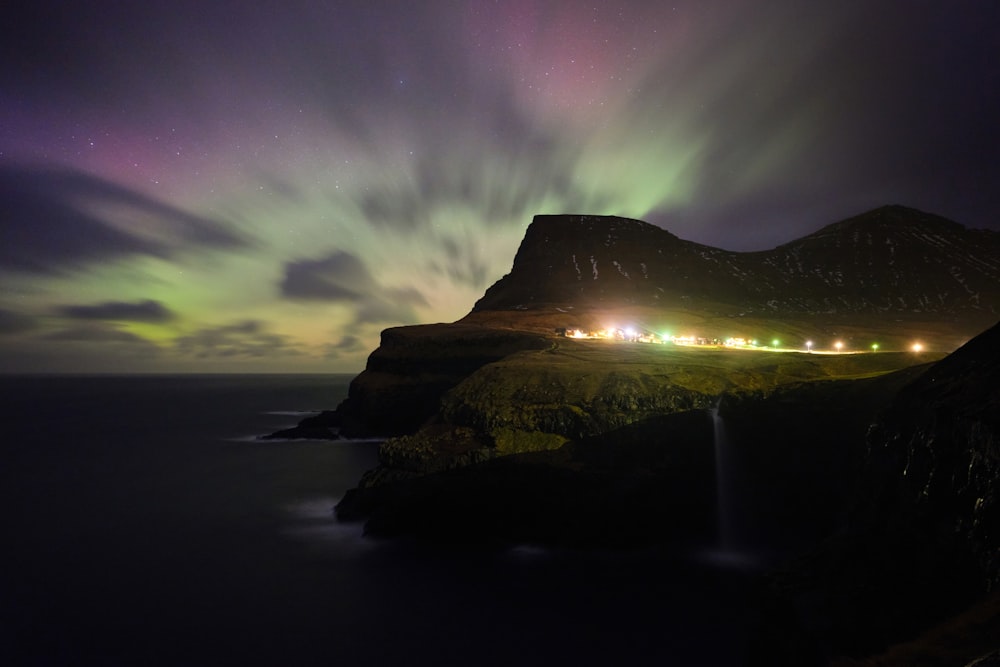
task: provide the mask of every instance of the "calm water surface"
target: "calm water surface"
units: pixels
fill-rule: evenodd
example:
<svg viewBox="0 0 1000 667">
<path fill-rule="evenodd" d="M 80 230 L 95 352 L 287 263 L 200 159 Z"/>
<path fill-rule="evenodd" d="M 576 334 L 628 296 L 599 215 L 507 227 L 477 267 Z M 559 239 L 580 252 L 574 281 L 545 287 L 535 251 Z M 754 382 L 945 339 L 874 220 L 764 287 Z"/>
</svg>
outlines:
<svg viewBox="0 0 1000 667">
<path fill-rule="evenodd" d="M 0 412 L 3 426 L 0 495 L 4 540 L 0 587 L 0 665 L 436 664 L 503 665 L 565 664 L 740 665 L 747 624 L 752 575 L 726 561 L 714 562 L 656 553 L 598 553 L 558 552 L 526 546 L 499 552 L 460 551 L 362 538 L 360 526 L 337 524 L 331 507 L 376 460 L 376 444 L 368 442 L 260 442 L 253 437 L 295 423 L 302 412 L 331 407 L 346 395 L 349 376 L 0 377 Z"/>
</svg>

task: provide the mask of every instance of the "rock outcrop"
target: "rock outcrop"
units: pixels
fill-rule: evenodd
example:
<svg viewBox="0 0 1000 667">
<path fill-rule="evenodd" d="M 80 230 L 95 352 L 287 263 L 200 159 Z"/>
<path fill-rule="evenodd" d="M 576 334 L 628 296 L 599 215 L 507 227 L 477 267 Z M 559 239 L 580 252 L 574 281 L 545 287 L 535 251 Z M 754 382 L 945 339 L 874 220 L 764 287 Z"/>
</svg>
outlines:
<svg viewBox="0 0 1000 667">
<path fill-rule="evenodd" d="M 973 563 L 975 575 L 984 590 L 1000 588 L 1000 325 L 996 325 L 930 369 L 922 378 L 905 388 L 870 433 L 868 460 L 864 478 L 866 492 L 856 518 L 858 529 L 874 531 L 921 530 L 943 550 L 953 551 Z"/>
<path fill-rule="evenodd" d="M 782 635 L 794 621 L 801 630 L 792 644 L 824 649 L 827 654 L 864 655 L 910 637 L 966 607 L 985 594 L 1000 587 L 1000 331 L 999 324 L 937 364 L 902 389 L 868 434 L 868 449 L 859 478 L 858 490 L 846 532 L 827 546 L 775 576 L 771 591 Z M 809 664 L 804 654 L 793 651 L 787 664 Z M 769 652 L 788 635 L 765 639 Z"/>
<path fill-rule="evenodd" d="M 558 449 L 568 444 L 595 439 L 663 416 L 692 411 L 703 412 L 715 405 L 723 393 L 733 397 L 762 397 L 783 386 L 822 378 L 859 376 L 895 370 L 912 364 L 916 358 L 906 353 L 840 356 L 770 352 L 738 353 L 715 349 L 679 349 L 672 346 L 553 338 L 546 350 L 518 352 L 477 370 L 441 397 L 439 413 L 414 434 L 388 439 L 380 448 L 380 465 L 361 480 L 358 493 L 344 500 L 340 509 L 344 516 L 358 514 L 348 506 L 377 486 L 441 472 L 510 455 Z M 669 434 L 658 439 L 669 443 Z"/>
<path fill-rule="evenodd" d="M 415 436 L 388 441 L 381 452 L 384 465 L 369 473 L 337 508 L 344 519 L 366 518 L 368 532 L 380 535 L 406 534 L 456 541 L 531 542 L 553 544 L 617 546 L 713 544 L 717 538 L 717 474 L 714 424 L 709 414 L 719 397 L 705 395 L 698 406 L 645 417 L 565 441 L 559 449 L 499 455 L 473 429 L 439 426 L 424 429 Z M 720 406 L 731 443 L 731 463 L 738 471 L 734 495 L 739 501 L 739 548 L 797 549 L 813 544 L 844 525 L 846 499 L 864 452 L 864 433 L 879 409 L 887 406 L 898 389 L 927 369 L 925 365 L 864 379 L 790 383 L 765 391 L 738 391 L 731 385 Z"/>
<path fill-rule="evenodd" d="M 523 350 L 540 350 L 551 346 L 553 341 L 536 333 L 456 323 L 389 328 L 382 332 L 381 344 L 369 357 L 366 369 L 351 382 L 348 397 L 336 409 L 305 419 L 296 427 L 271 434 L 273 438 L 329 438 L 386 437 L 413 433 L 439 412 L 441 397 L 450 389 L 481 367 Z"/>
</svg>

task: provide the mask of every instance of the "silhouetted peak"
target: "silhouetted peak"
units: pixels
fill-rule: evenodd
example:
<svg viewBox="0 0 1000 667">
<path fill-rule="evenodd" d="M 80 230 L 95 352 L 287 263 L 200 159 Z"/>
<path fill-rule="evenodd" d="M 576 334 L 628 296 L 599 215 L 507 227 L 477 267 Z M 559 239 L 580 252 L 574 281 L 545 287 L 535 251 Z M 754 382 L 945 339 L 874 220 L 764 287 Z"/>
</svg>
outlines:
<svg viewBox="0 0 1000 667">
<path fill-rule="evenodd" d="M 720 308 L 772 317 L 798 313 L 951 313 L 979 311 L 988 317 L 1000 310 L 1000 233 L 968 229 L 944 218 L 903 206 L 891 204 L 827 226 L 814 233 L 768 251 L 738 253 L 683 240 L 661 228 L 641 221 L 617 216 L 575 215 L 535 215 L 517 252 L 510 273 L 488 289 L 473 310 L 522 310 L 543 307 L 587 307 Z"/>
<path fill-rule="evenodd" d="M 637 219 L 608 215 L 563 214 L 540 214 L 534 216 L 527 230 L 523 245 L 555 238 L 563 238 L 567 236 L 589 236 L 597 239 L 602 235 L 609 236 L 613 239 L 620 238 L 634 239 L 648 237 L 662 238 L 667 237 L 677 239 L 674 235 L 659 227 Z"/>
<path fill-rule="evenodd" d="M 886 205 L 826 226 L 800 240 L 850 233 L 868 233 L 872 234 L 911 233 L 953 234 L 966 231 L 963 226 L 946 218 L 901 205 Z"/>
</svg>

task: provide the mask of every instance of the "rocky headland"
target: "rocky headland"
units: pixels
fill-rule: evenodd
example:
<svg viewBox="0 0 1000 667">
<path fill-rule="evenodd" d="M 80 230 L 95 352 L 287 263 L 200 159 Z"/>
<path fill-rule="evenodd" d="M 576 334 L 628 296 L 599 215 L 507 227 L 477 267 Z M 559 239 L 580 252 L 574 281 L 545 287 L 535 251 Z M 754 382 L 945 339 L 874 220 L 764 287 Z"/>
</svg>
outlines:
<svg viewBox="0 0 1000 667">
<path fill-rule="evenodd" d="M 365 520 L 368 533 L 494 544 L 526 542 L 580 546 L 726 545 L 801 555 L 762 586 L 762 618 L 757 651 L 761 664 L 823 664 L 832 655 L 866 655 L 913 636 L 978 601 L 998 585 L 997 444 L 997 328 L 976 336 L 1000 318 L 1000 235 L 895 205 L 859 215 L 767 252 L 736 253 L 691 243 L 641 221 L 599 216 L 536 216 L 507 275 L 491 287 L 460 322 L 388 329 L 342 405 L 278 435 L 285 437 L 389 437 L 380 447 L 380 464 L 343 498 L 336 511 L 343 520 Z M 610 339 L 575 339 L 566 333 L 627 327 L 643 332 Z M 699 344 L 662 343 L 657 334 L 692 331 Z M 727 335 L 775 342 L 735 348 L 719 344 Z M 838 341 L 846 354 L 820 354 L 813 341 Z M 724 425 L 728 474 L 720 471 L 720 425 Z M 726 508 L 719 487 L 742 501 Z"/>
</svg>

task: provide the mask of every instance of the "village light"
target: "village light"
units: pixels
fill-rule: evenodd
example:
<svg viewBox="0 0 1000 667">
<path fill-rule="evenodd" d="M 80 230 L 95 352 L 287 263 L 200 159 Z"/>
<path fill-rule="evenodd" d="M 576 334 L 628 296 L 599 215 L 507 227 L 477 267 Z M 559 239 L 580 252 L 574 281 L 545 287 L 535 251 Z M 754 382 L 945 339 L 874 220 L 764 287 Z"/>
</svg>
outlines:
<svg viewBox="0 0 1000 667">
<path fill-rule="evenodd" d="M 834 346 L 839 353 L 841 351 L 843 347 L 843 343 L 840 341 L 836 341 Z"/>
<path fill-rule="evenodd" d="M 806 348 L 808 352 L 812 352 L 811 351 L 813 345 L 813 343 L 811 340 L 807 340 L 805 344 Z"/>
<path fill-rule="evenodd" d="M 773 341 L 772 339 L 772 347 L 776 348 L 780 345 L 780 341 L 778 339 L 774 339 Z"/>
<path fill-rule="evenodd" d="M 923 349 L 923 345 L 918 342 L 913 344 L 912 348 L 913 352 L 920 353 Z"/>
<path fill-rule="evenodd" d="M 878 343 L 873 343 L 871 346 L 873 352 L 877 352 L 879 348 L 879 347 Z"/>
</svg>

